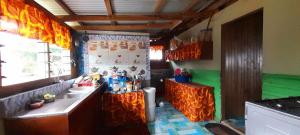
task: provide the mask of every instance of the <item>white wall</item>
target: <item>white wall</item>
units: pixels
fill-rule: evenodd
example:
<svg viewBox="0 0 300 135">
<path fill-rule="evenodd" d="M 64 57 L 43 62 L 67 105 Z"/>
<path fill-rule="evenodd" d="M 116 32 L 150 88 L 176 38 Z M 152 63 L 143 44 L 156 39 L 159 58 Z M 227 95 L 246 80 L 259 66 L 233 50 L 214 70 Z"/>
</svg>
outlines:
<svg viewBox="0 0 300 135">
<path fill-rule="evenodd" d="M 213 60 L 203 61 L 204 60 L 198 61 L 175 63 L 182 67 L 188 68 L 199 69 L 209 69 L 220 70 L 221 66 L 221 25 L 225 23 L 259 9 L 264 8 L 263 40 L 263 72 L 270 73 L 300 75 L 300 8 L 298 7 L 300 4 L 300 0 L 240 0 L 236 2 L 213 16 L 210 27 L 213 29 L 214 55 Z M 208 20 L 205 20 L 180 35 L 179 34 L 179 38 L 185 39 L 197 34 L 200 30 L 206 28 Z"/>
</svg>

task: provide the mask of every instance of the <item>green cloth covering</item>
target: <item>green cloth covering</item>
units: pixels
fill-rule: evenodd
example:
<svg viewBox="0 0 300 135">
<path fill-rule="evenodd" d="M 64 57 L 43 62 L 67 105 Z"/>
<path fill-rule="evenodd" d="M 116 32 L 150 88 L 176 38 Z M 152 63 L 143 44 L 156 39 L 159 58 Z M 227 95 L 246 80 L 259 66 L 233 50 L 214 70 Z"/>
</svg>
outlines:
<svg viewBox="0 0 300 135">
<path fill-rule="evenodd" d="M 262 78 L 263 82 L 263 88 L 262 98 L 265 99 L 270 99 L 287 97 L 292 96 L 300 96 L 300 76 L 289 75 L 271 74 L 264 73 Z M 190 72 L 192 75 L 192 82 L 198 83 L 211 86 L 214 87 L 215 109 L 216 109 L 215 114 L 215 120 L 220 122 L 221 118 L 221 90 L 220 85 L 221 87 L 220 71 L 216 70 L 191 69 L 190 68 Z"/>
<path fill-rule="evenodd" d="M 270 99 L 287 97 L 292 96 L 300 96 L 300 76 L 287 75 L 273 74 L 268 74 L 264 73 L 263 76 L 263 91 L 262 98 L 265 99 Z"/>
</svg>

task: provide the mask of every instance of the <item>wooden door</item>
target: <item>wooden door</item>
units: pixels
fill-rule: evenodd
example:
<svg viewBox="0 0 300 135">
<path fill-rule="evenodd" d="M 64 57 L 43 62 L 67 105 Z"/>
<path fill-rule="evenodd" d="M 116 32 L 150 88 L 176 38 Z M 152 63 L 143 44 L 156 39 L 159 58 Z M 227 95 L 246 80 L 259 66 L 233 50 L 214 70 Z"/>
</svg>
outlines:
<svg viewBox="0 0 300 135">
<path fill-rule="evenodd" d="M 244 116 L 245 106 L 245 101 L 252 101 L 261 99 L 262 91 L 262 82 L 261 78 L 262 70 L 262 41 L 263 19 L 263 12 L 264 11 L 260 10 L 242 17 L 222 25 L 221 65 L 221 81 L 222 113 L 222 119 L 226 119 L 231 118 Z"/>
</svg>

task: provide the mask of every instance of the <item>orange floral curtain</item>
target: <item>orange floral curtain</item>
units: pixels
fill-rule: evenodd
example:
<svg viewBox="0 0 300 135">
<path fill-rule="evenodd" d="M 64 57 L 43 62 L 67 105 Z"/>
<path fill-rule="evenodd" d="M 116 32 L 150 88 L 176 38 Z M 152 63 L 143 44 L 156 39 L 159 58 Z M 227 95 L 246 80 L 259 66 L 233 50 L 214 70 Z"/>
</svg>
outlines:
<svg viewBox="0 0 300 135">
<path fill-rule="evenodd" d="M 204 121 L 213 120 L 214 118 L 215 107 L 213 91 L 213 87 L 201 85 L 200 84 L 188 83 L 178 83 L 174 81 L 176 80 L 166 79 L 165 82 L 165 99 L 167 99 L 175 108 L 183 113 L 189 120 L 193 122 Z"/>
<path fill-rule="evenodd" d="M 103 112 L 102 119 L 103 119 L 105 124 L 104 125 L 108 127 L 115 127 L 124 125 L 129 124 L 146 123 L 145 108 L 144 96 L 144 92 L 140 91 L 136 91 L 138 92 L 132 92 L 128 93 L 118 94 L 105 93 L 102 95 L 103 99 L 102 104 L 103 104 L 102 111 Z"/>
<path fill-rule="evenodd" d="M 18 34 L 25 37 L 41 40 L 44 42 L 53 43 L 59 46 L 64 48 L 69 49 L 71 44 L 71 37 L 69 29 L 66 27 L 61 25 L 49 17 L 42 11 L 37 8 L 27 4 L 25 4 L 24 0 L 1 0 L 0 3 L 1 4 L 0 11 L 1 22 L 4 23 L 14 24 L 18 27 L 15 29 L 11 29 L 0 24 L 0 31 L 5 31 Z"/>
</svg>

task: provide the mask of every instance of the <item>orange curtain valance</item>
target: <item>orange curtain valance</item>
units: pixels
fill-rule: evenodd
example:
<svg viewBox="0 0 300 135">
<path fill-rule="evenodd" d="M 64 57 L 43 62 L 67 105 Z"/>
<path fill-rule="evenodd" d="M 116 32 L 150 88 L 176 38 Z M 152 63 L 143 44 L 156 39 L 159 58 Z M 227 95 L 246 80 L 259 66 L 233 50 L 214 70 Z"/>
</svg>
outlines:
<svg viewBox="0 0 300 135">
<path fill-rule="evenodd" d="M 1 23 L 5 22 L 7 23 L 14 24 L 18 27 L 15 29 L 7 29 L 4 25 L 0 25 L 0 31 L 6 31 L 18 34 L 25 37 L 41 40 L 44 42 L 52 43 L 64 48 L 69 49 L 71 44 L 71 35 L 69 29 L 65 26 L 63 26 L 54 20 L 49 17 L 42 11 L 37 8 L 27 4 L 26 5 L 24 0 L 1 0 L 0 2 L 1 6 L 0 9 Z"/>
</svg>

